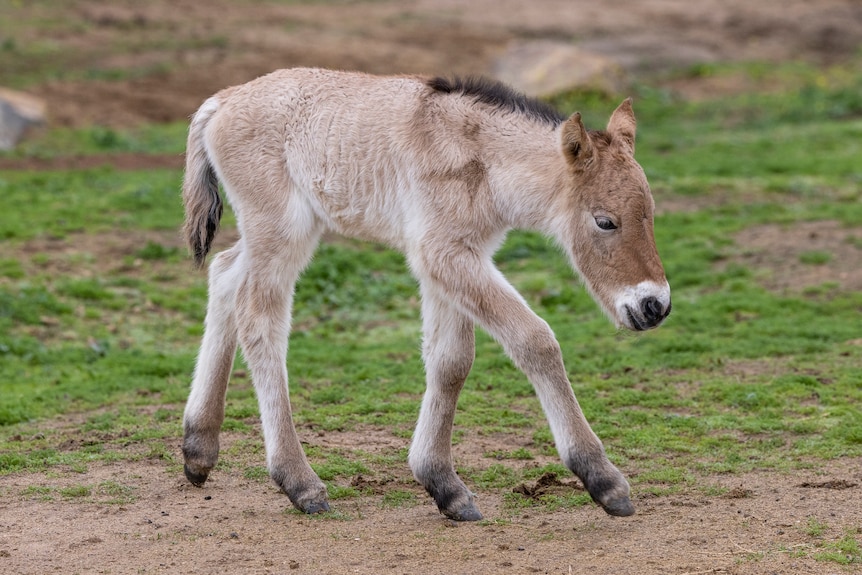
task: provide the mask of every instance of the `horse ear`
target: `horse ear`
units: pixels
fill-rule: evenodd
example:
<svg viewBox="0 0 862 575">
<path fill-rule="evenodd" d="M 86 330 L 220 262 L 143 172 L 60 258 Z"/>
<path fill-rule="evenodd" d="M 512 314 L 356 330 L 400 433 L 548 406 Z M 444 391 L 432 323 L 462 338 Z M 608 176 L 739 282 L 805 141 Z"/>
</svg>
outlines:
<svg viewBox="0 0 862 575">
<path fill-rule="evenodd" d="M 627 97 L 612 114 L 607 127 L 607 131 L 615 139 L 620 140 L 631 149 L 633 154 L 635 148 L 636 122 L 632 106 L 632 99 Z"/>
<path fill-rule="evenodd" d="M 593 146 L 590 137 L 583 124 L 580 113 L 576 112 L 569 118 L 564 123 L 562 127 L 562 144 L 564 155 L 571 165 L 574 165 L 585 160 L 591 156 L 593 152 Z"/>
</svg>

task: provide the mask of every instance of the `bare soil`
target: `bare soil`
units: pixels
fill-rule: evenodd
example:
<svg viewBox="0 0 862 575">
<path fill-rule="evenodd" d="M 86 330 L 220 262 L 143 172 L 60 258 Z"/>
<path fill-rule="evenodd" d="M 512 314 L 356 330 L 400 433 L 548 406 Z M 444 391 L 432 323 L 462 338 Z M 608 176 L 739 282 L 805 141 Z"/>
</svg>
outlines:
<svg viewBox="0 0 862 575">
<path fill-rule="evenodd" d="M 753 270 L 766 288 L 781 292 L 796 292 L 819 287 L 851 291 L 862 291 L 862 228 L 847 228 L 837 221 L 816 221 L 798 223 L 791 226 L 771 225 L 748 228 L 737 235 L 736 242 L 742 252 L 732 259 Z"/>
<path fill-rule="evenodd" d="M 289 511 L 289 502 L 269 482 L 245 478 L 237 465 L 217 470 L 203 489 L 190 487 L 175 464 L 142 455 L 134 462 L 91 465 L 84 473 L 64 469 L 0 477 L 0 573 L 247 573 L 492 574 L 505 573 L 759 574 L 850 573 L 852 568 L 814 558 L 823 545 L 862 530 L 862 461 L 840 458 L 791 475 L 772 471 L 704 477 L 700 486 L 657 498 L 635 492 L 636 516 L 612 519 L 593 505 L 553 512 L 508 510 L 501 492 L 482 492 L 479 504 L 489 522 L 458 525 L 441 517 L 404 468 L 375 469 L 369 477 L 352 478 L 367 494 L 332 502 L 344 520 L 307 517 Z M 617 59 L 633 77 L 699 61 L 800 58 L 828 65 L 857 52 L 862 34 L 862 5 L 852 0 L 775 0 L 625 1 L 516 0 L 265 3 L 179 0 L 50 3 L 50 17 L 71 23 L 67 31 L 22 30 L 18 42 L 50 41 L 68 51 L 70 71 L 125 70 L 127 75 L 112 79 L 51 80 L 29 88 L 47 101 L 52 124 L 124 126 L 185 119 L 210 93 L 280 67 L 312 65 L 390 73 L 483 73 L 510 43 L 539 38 L 575 40 L 584 48 Z M 738 239 L 751 249 L 738 257 L 761 267 L 768 287 L 796 290 L 834 280 L 844 289 L 860 289 L 859 231 L 834 230 L 820 222 L 791 231 L 764 228 Z M 179 158 L 126 156 L 4 161 L 0 168 L 88 167 L 106 162 L 121 168 L 174 167 Z M 303 436 L 310 444 L 360 447 L 369 452 L 406 448 L 407 440 L 377 429 Z M 482 437 L 467 435 L 456 448 L 458 464 L 481 468 L 492 463 L 483 452 L 518 449 L 526 439 L 518 436 Z M 691 96 L 746 87 L 676 79 L 673 87 Z M 63 428 L 62 444 L 72 449 L 84 439 L 75 414 L 47 424 Z M 525 491 L 580 489 L 571 477 L 522 486 Z M 96 489 L 107 481 L 131 488 L 131 495 L 117 503 Z M 414 504 L 387 506 L 383 496 L 393 489 L 415 493 Z M 841 255 L 821 264 L 801 263 L 801 253 L 822 250 Z M 92 496 L 61 497 L 57 489 L 83 485 L 95 487 Z M 13 15 L 47 10 L 37 3 L 16 3 Z M 103 249 L 77 245 L 71 237 L 58 250 Z M 122 240 L 96 243 L 122 252 Z M 32 487 L 52 487 L 48 501 Z M 140 238 L 130 238 L 128 250 L 138 249 Z M 179 458 L 179 438 L 168 448 Z M 512 467 L 537 463 L 506 460 Z M 225 448 L 238 437 L 227 435 Z"/>
<path fill-rule="evenodd" d="M 435 573 L 492 574 L 504 573 L 689 574 L 758 574 L 849 573 L 849 569 L 813 558 L 827 546 L 862 527 L 862 471 L 857 460 L 835 460 L 792 474 L 761 472 L 707 477 L 696 490 L 658 497 L 635 493 L 636 515 L 627 519 L 612 518 L 593 505 L 553 512 L 529 509 L 515 511 L 504 507 L 503 492 L 483 492 L 478 500 L 488 522 L 461 524 L 446 520 L 412 480 L 406 468 L 374 469 L 369 477 L 356 476 L 348 482 L 365 492 L 361 497 L 333 501 L 333 508 L 343 519 L 303 516 L 292 510 L 286 498 L 269 482 L 245 478 L 236 467 L 216 470 L 203 489 L 189 486 L 178 467 L 157 458 L 91 466 L 85 473 L 60 469 L 47 474 L 23 474 L 0 477 L 0 572 L 33 575 L 48 573 L 358 573 Z M 308 436 L 311 446 L 360 446 L 367 452 L 391 453 L 408 442 L 377 428 Z M 456 458 L 461 465 L 488 466 L 487 450 L 511 450 L 524 444 L 524 438 L 508 435 L 491 437 L 467 436 L 456 448 Z M 523 493 L 562 493 L 582 490 L 576 479 L 545 478 L 514 488 Z M 131 493 L 121 502 L 99 494 L 99 485 L 122 485 Z M 383 495 L 392 490 L 412 493 L 416 498 L 399 507 L 387 503 Z M 89 486 L 92 496 L 60 496 L 62 489 Z M 69 422 L 64 446 L 75 449 L 75 422 Z M 526 462 L 506 461 L 512 466 L 545 464 L 552 458 Z M 239 438 L 236 434 L 224 434 L 223 449 Z M 40 486 L 54 489 L 49 499 L 34 490 Z"/>
</svg>

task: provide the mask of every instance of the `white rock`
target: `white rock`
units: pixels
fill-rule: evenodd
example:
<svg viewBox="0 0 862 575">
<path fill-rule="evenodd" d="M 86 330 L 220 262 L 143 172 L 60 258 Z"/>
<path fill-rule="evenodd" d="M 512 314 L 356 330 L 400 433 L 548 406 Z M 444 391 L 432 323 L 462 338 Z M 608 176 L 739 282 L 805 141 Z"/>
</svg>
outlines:
<svg viewBox="0 0 862 575">
<path fill-rule="evenodd" d="M 0 150 L 12 150 L 30 127 L 44 123 L 46 107 L 44 101 L 31 95 L 0 87 Z"/>
<path fill-rule="evenodd" d="M 578 88 L 594 89 L 615 94 L 624 88 L 625 75 L 622 66 L 610 58 L 584 50 L 572 44 L 557 41 L 539 40 L 512 43 L 502 55 L 494 62 L 493 73 L 497 78 L 529 96 L 538 97 L 550 96 L 564 91 Z"/>
</svg>

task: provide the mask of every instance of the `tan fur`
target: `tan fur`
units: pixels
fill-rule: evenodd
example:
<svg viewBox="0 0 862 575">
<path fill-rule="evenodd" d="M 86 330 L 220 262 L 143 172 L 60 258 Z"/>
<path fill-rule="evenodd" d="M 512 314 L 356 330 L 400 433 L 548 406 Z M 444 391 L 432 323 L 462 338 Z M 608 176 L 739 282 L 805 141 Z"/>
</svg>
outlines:
<svg viewBox="0 0 862 575">
<path fill-rule="evenodd" d="M 205 334 L 185 418 L 184 452 L 188 479 L 201 484 L 215 463 L 218 451 L 217 428 L 222 421 L 226 378 L 237 342 L 242 347 L 258 393 L 270 472 L 298 508 L 311 512 L 328 509 L 324 487 L 307 464 L 291 420 L 285 364 L 293 286 L 325 230 L 382 243 L 402 251 L 421 286 L 423 301 L 423 350 L 428 384 L 409 457 L 413 472 L 434 498 L 443 513 L 460 520 L 481 518 L 469 491 L 454 472 L 449 446 L 456 399 L 473 362 L 473 324 L 490 332 L 533 383 L 553 431 L 562 458 L 608 512 L 621 515 L 633 513 L 625 479 L 609 461 L 578 407 L 554 335 L 494 266 L 491 258 L 510 228 L 535 229 L 557 239 L 606 314 L 619 326 L 642 330 L 658 325 L 670 311 L 670 294 L 652 234 L 654 205 L 643 172 L 634 159 L 635 119 L 629 99 L 612 114 L 607 132 L 587 132 L 578 113 L 558 125 L 468 94 L 440 92 L 418 77 L 382 77 L 308 69 L 282 70 L 217 94 L 202 105 L 190 128 L 183 196 L 186 209 L 185 232 L 197 261 L 202 264 L 217 226 L 220 209 L 216 175 L 236 215 L 242 240 L 213 264 Z M 599 229 L 611 221 L 616 230 Z"/>
</svg>

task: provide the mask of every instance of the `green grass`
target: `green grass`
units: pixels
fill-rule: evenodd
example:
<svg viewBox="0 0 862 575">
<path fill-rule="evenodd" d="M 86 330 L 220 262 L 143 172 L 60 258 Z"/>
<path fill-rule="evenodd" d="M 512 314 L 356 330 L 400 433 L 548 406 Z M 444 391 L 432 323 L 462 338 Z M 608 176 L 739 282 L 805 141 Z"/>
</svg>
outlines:
<svg viewBox="0 0 862 575">
<path fill-rule="evenodd" d="M 6 209 L 0 216 L 0 238 L 7 240 L 24 240 L 37 237 L 60 238 L 76 233 L 92 233 L 125 228 L 148 229 L 175 229 L 182 217 L 182 207 L 178 190 L 180 174 L 169 170 L 153 170 L 119 173 L 109 167 L 89 170 L 45 172 L 0 172 L 0 189 Z"/>
<path fill-rule="evenodd" d="M 708 475 L 768 468 L 787 471 L 829 458 L 862 456 L 861 293 L 830 286 L 773 293 L 760 284 L 761 272 L 733 259 L 747 247 L 737 244 L 736 233 L 759 225 L 822 221 L 857 227 L 862 220 L 862 110 L 853 93 L 862 85 L 862 73 L 855 67 L 820 72 L 801 65 L 772 70 L 753 66 L 689 70 L 688 74 L 749 74 L 764 85 L 789 88 L 688 104 L 662 92 L 639 87 L 636 108 L 639 120 L 638 156 L 652 183 L 657 203 L 688 200 L 691 209 L 661 213 L 656 222 L 656 237 L 674 293 L 674 312 L 662 329 L 638 336 L 615 332 L 580 286 L 557 248 L 536 234 L 513 232 L 495 259 L 535 310 L 548 321 L 560 340 L 575 392 L 612 459 L 631 476 L 635 491 L 661 496 L 692 489 Z M 205 307 L 206 280 L 168 240 L 147 240 L 107 259 L 91 246 L 134 230 L 156 234 L 180 225 L 179 172 L 165 169 L 133 172 L 99 170 L 0 173 L 0 473 L 83 470 L 96 462 L 145 457 L 160 459 L 181 474 L 176 443 Z M 401 255 L 378 246 L 339 240 L 322 246 L 299 284 L 289 356 L 293 409 L 303 434 L 380 428 L 407 443 L 423 393 L 418 295 Z M 510 506 L 571 507 L 588 503 L 582 491 L 527 500 L 510 491 L 550 470 L 565 478 L 566 469 L 536 461 L 554 454 L 553 442 L 530 384 L 489 337 L 478 332 L 476 362 L 458 406 L 455 441 L 471 436 L 516 435 L 524 447 L 488 450 L 482 463 L 459 469 L 472 489 L 504 493 Z M 339 498 L 363 493 L 349 482 L 359 475 L 409 481 L 403 448 L 371 455 L 360 446 L 306 449 L 312 466 Z M 246 374 L 237 374 L 228 392 L 225 427 L 237 440 L 224 450 L 219 465 L 255 481 L 266 481 L 254 390 Z M 182 149 L 183 129 L 170 125 L 130 133 L 53 132 L 16 154 L 39 157 L 62 153 L 64 141 L 93 155 L 111 151 L 171 152 Z M 616 102 L 584 94 L 563 96 L 556 102 L 569 111 L 577 105 L 600 127 Z M 107 487 L 87 486 L 90 495 L 33 490 L 27 496 L 65 498 L 128 497 Z M 410 505 L 415 494 L 397 480 L 384 490 L 383 506 Z M 805 251 L 799 260 L 808 267 L 830 265 L 835 257 L 827 251 Z M 859 559 L 849 540 L 823 550 Z M 81 413 L 85 423 L 74 429 L 64 427 L 61 413 Z M 74 450 L 58 448 L 70 436 L 80 442 Z"/>
<path fill-rule="evenodd" d="M 101 126 L 78 128 L 54 128 L 38 138 L 25 139 L 12 151 L 2 153 L 4 157 L 49 159 L 73 155 L 93 155 L 102 156 L 120 153 L 153 154 L 176 155 L 179 162 L 184 150 L 188 125 L 184 122 L 166 124 L 148 125 L 133 129 L 118 129 Z"/>
<path fill-rule="evenodd" d="M 383 495 L 382 502 L 383 507 L 409 507 L 415 505 L 417 501 L 416 493 L 412 491 L 400 490 L 390 490 Z"/>
<path fill-rule="evenodd" d="M 825 543 L 820 551 L 814 553 L 813 558 L 819 561 L 839 563 L 841 565 L 862 564 L 862 547 L 857 537 L 850 533 L 846 533 L 837 541 Z"/>
<path fill-rule="evenodd" d="M 76 484 L 65 487 L 58 487 L 42 485 L 31 485 L 21 491 L 20 495 L 26 498 L 47 501 L 52 501 L 58 499 L 70 501 L 97 502 L 104 505 L 120 505 L 127 504 L 135 500 L 135 488 L 130 486 L 121 484 L 115 481 L 107 480 L 96 485 Z"/>
</svg>

